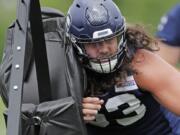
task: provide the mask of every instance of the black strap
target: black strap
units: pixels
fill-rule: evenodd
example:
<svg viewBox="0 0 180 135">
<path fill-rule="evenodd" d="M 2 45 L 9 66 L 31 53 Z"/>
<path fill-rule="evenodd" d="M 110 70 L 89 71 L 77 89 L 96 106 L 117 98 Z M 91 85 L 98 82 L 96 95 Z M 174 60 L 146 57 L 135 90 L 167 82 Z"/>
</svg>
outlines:
<svg viewBox="0 0 180 135">
<path fill-rule="evenodd" d="M 30 22 L 31 32 L 33 44 L 35 60 L 36 69 L 38 85 L 39 95 L 39 100 L 40 102 L 49 101 L 51 100 L 51 90 L 50 81 L 48 64 L 46 47 L 45 42 L 43 27 L 41 13 L 40 5 L 39 0 L 31 0 L 30 17 Z"/>
</svg>

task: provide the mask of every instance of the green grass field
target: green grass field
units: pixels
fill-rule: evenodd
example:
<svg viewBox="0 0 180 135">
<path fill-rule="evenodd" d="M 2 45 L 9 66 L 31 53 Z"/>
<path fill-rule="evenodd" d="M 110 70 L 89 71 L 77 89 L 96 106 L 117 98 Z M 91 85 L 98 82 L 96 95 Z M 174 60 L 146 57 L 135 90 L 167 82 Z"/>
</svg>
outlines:
<svg viewBox="0 0 180 135">
<path fill-rule="evenodd" d="M 0 97 L 0 135 L 5 135 L 6 134 L 5 130 L 6 132 L 5 127 L 5 125 L 3 116 L 3 112 L 5 108 L 4 107 L 3 103 L 2 102 Z"/>
<path fill-rule="evenodd" d="M 180 1 L 178 0 L 164 0 L 166 1 L 158 0 L 135 0 L 114 0 L 118 5 L 121 9 L 123 14 L 126 18 L 128 22 L 144 24 L 148 26 L 151 33 L 154 34 L 156 30 L 157 25 L 159 22 L 161 16 L 169 9 L 174 5 Z M 1 18 L 0 21 L 0 59 L 2 56 L 2 52 L 4 44 L 5 38 L 6 29 L 15 18 L 16 10 L 16 1 L 18 0 L 0 0 L 0 7 L 1 11 L 0 14 Z M 74 0 L 41 0 L 42 5 L 45 6 L 53 7 L 62 10 L 60 11 L 66 12 L 70 3 Z M 4 106 L 0 98 L 0 135 L 5 135 L 5 126 L 3 118 L 3 116 Z"/>
</svg>

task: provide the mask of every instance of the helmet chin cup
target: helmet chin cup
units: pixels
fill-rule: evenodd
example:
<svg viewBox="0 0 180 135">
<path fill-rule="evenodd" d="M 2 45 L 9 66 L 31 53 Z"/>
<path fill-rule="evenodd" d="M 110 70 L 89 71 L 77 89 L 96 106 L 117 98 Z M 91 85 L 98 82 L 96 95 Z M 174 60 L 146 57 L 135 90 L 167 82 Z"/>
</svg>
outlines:
<svg viewBox="0 0 180 135">
<path fill-rule="evenodd" d="M 99 62 L 97 63 L 92 61 L 88 62 L 90 63 L 91 70 L 94 70 L 95 72 L 102 73 L 112 73 L 110 72 L 114 71 L 114 69 L 117 63 L 117 57 L 116 59 L 110 60 L 106 62 L 101 62 L 103 63 Z"/>
</svg>

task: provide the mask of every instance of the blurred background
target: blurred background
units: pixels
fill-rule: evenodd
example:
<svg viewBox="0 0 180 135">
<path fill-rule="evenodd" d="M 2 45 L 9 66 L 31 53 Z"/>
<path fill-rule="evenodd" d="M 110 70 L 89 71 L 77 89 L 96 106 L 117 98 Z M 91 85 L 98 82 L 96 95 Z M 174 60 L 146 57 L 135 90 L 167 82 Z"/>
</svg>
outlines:
<svg viewBox="0 0 180 135">
<path fill-rule="evenodd" d="M 179 2 L 180 2 L 180 0 L 130 0 L 114 0 L 116 4 L 121 8 L 122 13 L 126 18 L 127 22 L 131 23 L 135 23 L 142 24 L 148 28 L 149 32 L 153 35 L 155 34 L 157 27 L 161 17 L 162 16 L 173 6 Z M 6 32 L 7 28 L 12 22 L 15 18 L 16 14 L 16 6 L 17 0 L 0 0 L 0 62 L 1 60 L 2 54 L 4 46 L 4 44 L 6 36 Z M 62 11 L 66 14 L 66 12 L 69 6 L 72 2 L 74 0 L 40 0 L 41 4 L 41 6 L 47 6 L 56 8 Z M 6 134 L 4 121 L 3 116 L 3 112 L 5 108 L 0 98 L 0 135 L 4 135 Z"/>
</svg>

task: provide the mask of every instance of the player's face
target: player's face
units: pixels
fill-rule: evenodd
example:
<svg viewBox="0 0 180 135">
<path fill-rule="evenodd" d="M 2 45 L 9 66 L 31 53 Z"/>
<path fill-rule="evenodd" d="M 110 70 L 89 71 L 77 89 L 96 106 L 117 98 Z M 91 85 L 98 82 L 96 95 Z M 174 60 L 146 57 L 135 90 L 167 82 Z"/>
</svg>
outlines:
<svg viewBox="0 0 180 135">
<path fill-rule="evenodd" d="M 111 56 L 117 52 L 118 48 L 117 41 L 117 37 L 113 37 L 113 38 L 100 42 L 92 43 L 87 43 L 84 45 L 86 53 L 90 56 L 88 57 L 102 59 Z"/>
</svg>

